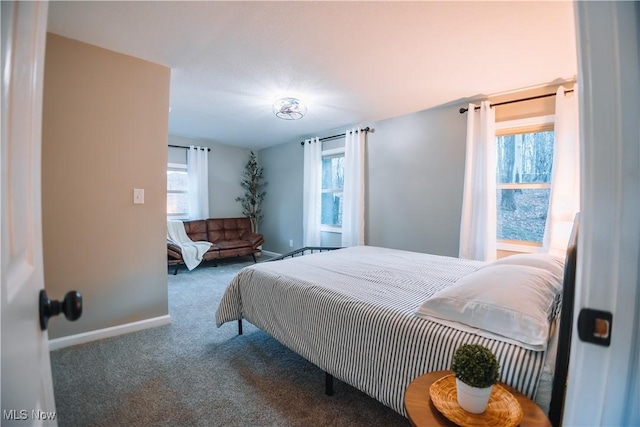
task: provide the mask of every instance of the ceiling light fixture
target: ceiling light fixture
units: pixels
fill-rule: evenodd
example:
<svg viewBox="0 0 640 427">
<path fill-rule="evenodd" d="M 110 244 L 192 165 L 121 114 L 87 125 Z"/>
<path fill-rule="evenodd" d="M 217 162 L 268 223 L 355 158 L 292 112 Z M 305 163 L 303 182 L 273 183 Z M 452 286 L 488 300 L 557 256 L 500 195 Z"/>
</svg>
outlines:
<svg viewBox="0 0 640 427">
<path fill-rule="evenodd" d="M 305 115 L 307 111 L 307 107 L 299 100 L 295 98 L 288 97 L 277 100 L 273 105 L 273 111 L 275 115 L 279 118 L 286 120 L 296 120 L 300 119 Z"/>
</svg>

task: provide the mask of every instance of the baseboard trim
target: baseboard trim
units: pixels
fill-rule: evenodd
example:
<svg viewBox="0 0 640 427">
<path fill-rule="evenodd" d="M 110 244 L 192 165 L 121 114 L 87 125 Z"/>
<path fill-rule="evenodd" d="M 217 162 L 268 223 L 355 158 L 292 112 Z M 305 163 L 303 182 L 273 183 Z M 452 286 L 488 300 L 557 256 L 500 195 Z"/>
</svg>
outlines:
<svg viewBox="0 0 640 427">
<path fill-rule="evenodd" d="M 270 257 L 274 257 L 282 255 L 281 254 L 269 251 L 262 250 L 261 253 L 261 255 L 265 255 Z"/>
<path fill-rule="evenodd" d="M 169 314 L 157 317 L 129 323 L 112 327 L 97 330 L 59 338 L 49 340 L 49 350 L 52 351 L 76 345 L 82 344 L 107 338 L 147 329 L 165 325 L 172 323 Z"/>
</svg>

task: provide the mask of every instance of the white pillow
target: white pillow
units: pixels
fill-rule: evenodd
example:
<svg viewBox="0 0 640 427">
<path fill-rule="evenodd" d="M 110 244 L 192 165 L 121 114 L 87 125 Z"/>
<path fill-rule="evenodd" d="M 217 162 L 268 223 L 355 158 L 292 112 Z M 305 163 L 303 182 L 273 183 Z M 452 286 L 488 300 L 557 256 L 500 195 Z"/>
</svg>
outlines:
<svg viewBox="0 0 640 427">
<path fill-rule="evenodd" d="M 425 301 L 416 310 L 415 314 L 433 321 L 444 320 L 440 323 L 456 322 L 494 334 L 518 342 L 524 347 L 536 350 L 545 350 L 549 334 L 549 320 L 556 296 L 561 288 L 561 281 L 555 275 L 544 269 L 519 265 L 489 265 L 463 277 L 450 287 L 440 290 Z"/>
<path fill-rule="evenodd" d="M 488 266 L 495 265 L 502 265 L 506 264 L 511 265 L 521 265 L 535 267 L 545 269 L 549 271 L 559 278 L 562 283 L 564 272 L 564 261 L 548 254 L 516 254 L 501 258 L 496 260 L 486 265 Z"/>
</svg>

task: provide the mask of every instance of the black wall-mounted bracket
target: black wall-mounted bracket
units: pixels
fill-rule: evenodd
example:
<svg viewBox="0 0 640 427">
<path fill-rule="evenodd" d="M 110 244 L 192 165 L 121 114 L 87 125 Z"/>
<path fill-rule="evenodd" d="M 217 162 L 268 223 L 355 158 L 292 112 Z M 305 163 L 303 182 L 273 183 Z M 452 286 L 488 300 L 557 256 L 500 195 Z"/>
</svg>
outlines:
<svg viewBox="0 0 640 427">
<path fill-rule="evenodd" d="M 580 311 L 578 318 L 577 326 L 579 338 L 583 341 L 588 342 L 607 347 L 610 346 L 612 327 L 612 313 L 608 312 L 586 308 Z"/>
</svg>

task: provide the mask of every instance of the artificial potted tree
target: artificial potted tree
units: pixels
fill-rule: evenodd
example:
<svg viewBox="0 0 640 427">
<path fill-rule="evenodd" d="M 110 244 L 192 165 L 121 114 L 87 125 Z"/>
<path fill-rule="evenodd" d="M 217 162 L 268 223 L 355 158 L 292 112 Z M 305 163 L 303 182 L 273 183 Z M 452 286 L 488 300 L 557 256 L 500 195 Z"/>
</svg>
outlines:
<svg viewBox="0 0 640 427">
<path fill-rule="evenodd" d="M 264 187 L 268 184 L 263 181 L 263 168 L 258 166 L 257 157 L 251 150 L 249 159 L 245 166 L 245 170 L 243 173 L 243 178 L 240 185 L 245 189 L 245 193 L 242 197 L 238 197 L 234 200 L 241 203 L 242 209 L 242 214 L 250 219 L 253 233 L 258 233 L 258 224 L 263 216 L 260 206 L 266 194 Z"/>
<path fill-rule="evenodd" d="M 456 379 L 457 395 L 458 403 L 462 409 L 475 414 L 483 413 L 486 409 L 494 384 L 496 384 L 499 378 L 499 362 L 493 353 L 486 347 L 476 344 L 464 344 L 455 351 L 451 367 Z"/>
</svg>

